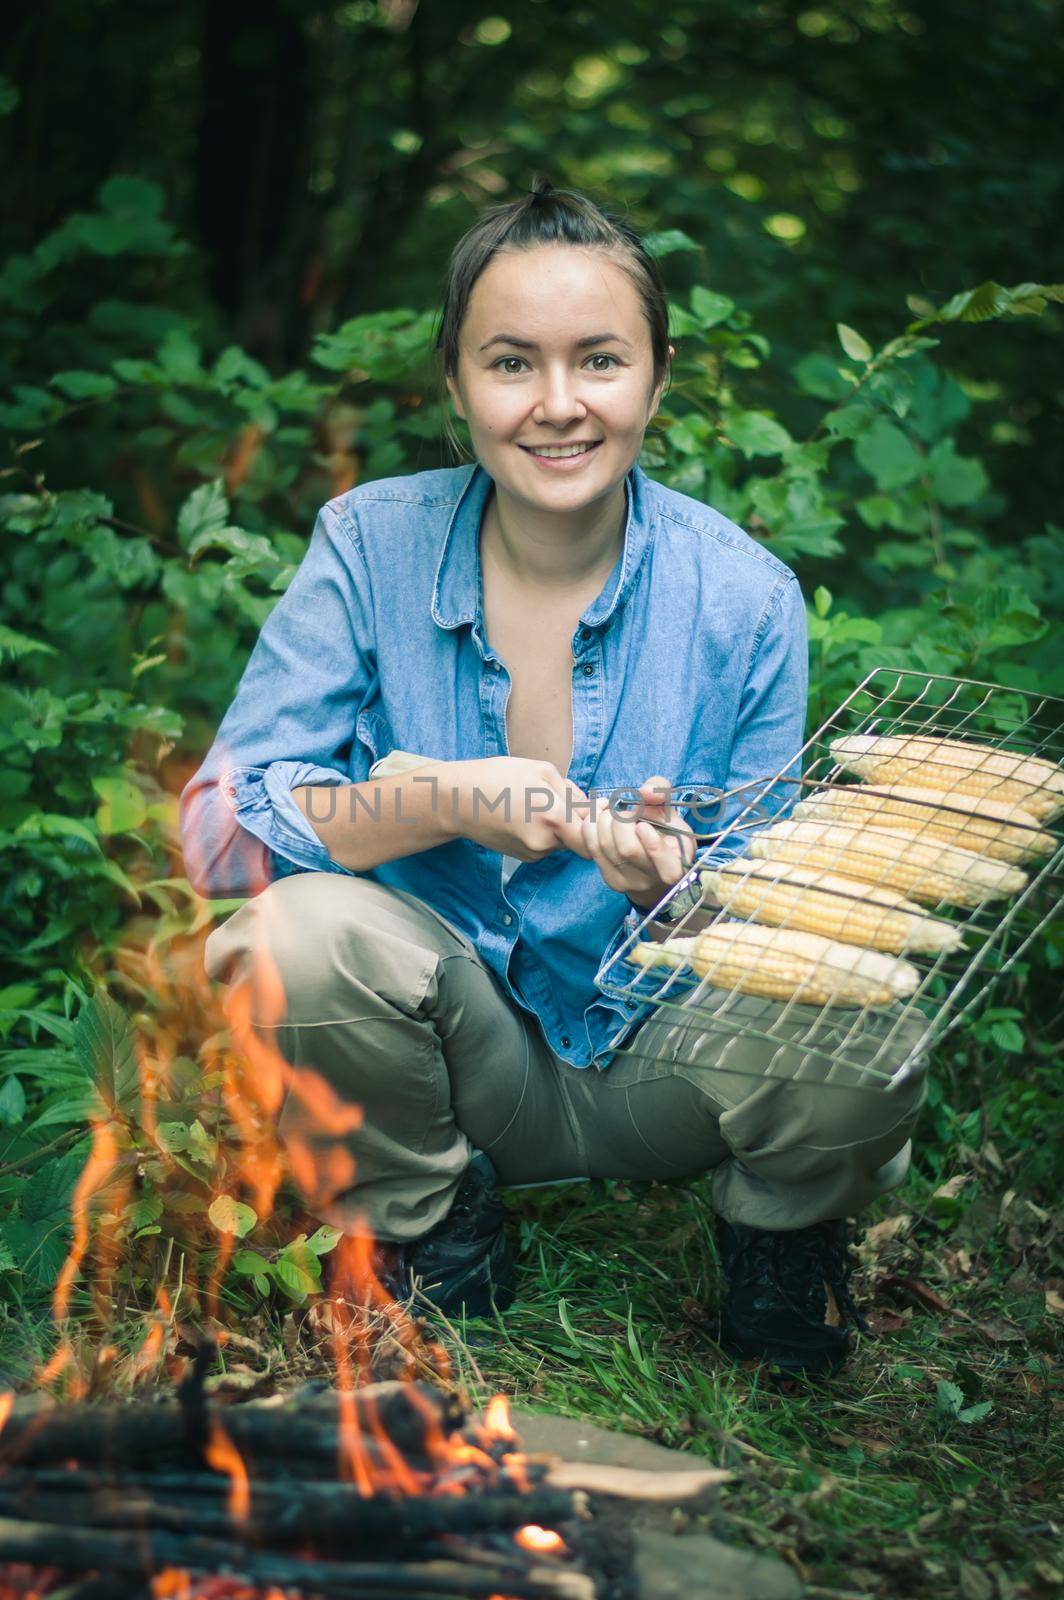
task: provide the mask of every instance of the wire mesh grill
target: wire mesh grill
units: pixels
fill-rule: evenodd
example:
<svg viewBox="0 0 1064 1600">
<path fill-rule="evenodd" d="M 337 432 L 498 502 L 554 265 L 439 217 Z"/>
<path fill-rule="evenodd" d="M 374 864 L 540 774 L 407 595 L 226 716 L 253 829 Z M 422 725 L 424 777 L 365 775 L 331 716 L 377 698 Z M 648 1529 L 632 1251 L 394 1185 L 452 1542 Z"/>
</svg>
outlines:
<svg viewBox="0 0 1064 1600">
<path fill-rule="evenodd" d="M 980 1008 L 994 983 L 1011 968 L 1064 905 L 1064 793 L 1028 783 L 1033 770 L 1041 786 L 1044 769 L 1018 766 L 1019 760 L 1064 761 L 1064 699 L 963 679 L 881 667 L 873 672 L 833 711 L 783 771 L 720 798 L 734 815 L 718 833 L 695 835 L 701 858 L 600 968 L 596 980 L 603 993 L 643 1007 L 634 1036 L 614 1054 L 745 1075 L 814 1080 L 827 1086 L 889 1091 L 923 1065 L 932 1046 Z M 815 990 L 799 988 L 788 1000 L 750 992 L 750 975 L 734 978 L 717 936 L 696 972 L 689 964 L 643 966 L 632 952 L 649 941 L 664 945 L 717 928 L 730 937 L 735 922 L 757 926 L 758 968 L 763 980 L 800 932 L 816 926 L 838 944 L 822 961 L 832 998 L 815 1003 Z M 936 948 L 914 949 L 902 943 L 869 964 L 875 972 L 891 972 L 890 983 L 875 1003 L 838 1003 L 855 934 L 823 928 L 823 913 L 835 902 L 854 928 L 871 913 L 886 943 L 895 929 L 889 883 L 902 892 Z M 750 857 L 799 863 L 818 874 L 813 882 L 792 884 L 784 910 L 762 868 L 733 867 L 710 888 L 705 880 L 716 863 Z M 893 768 L 869 774 L 845 765 L 872 735 L 901 740 Z M 991 748 L 994 755 L 913 744 L 923 738 Z M 679 908 L 697 895 L 697 902 L 666 927 L 661 915 L 675 900 Z M 731 888 L 734 872 L 749 872 L 740 895 Z"/>
</svg>

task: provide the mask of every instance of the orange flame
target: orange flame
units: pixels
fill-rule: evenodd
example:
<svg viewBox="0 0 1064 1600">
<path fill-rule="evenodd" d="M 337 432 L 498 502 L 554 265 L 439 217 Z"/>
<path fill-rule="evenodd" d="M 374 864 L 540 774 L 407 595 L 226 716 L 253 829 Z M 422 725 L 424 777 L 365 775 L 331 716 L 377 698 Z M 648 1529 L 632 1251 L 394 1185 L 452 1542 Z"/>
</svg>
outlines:
<svg viewBox="0 0 1064 1600">
<path fill-rule="evenodd" d="M 511 1422 L 508 1398 L 503 1394 L 497 1394 L 489 1402 L 485 1412 L 484 1426 L 493 1440 L 514 1440 L 516 1435 Z"/>
<path fill-rule="evenodd" d="M 0 1431 L 4 1427 L 11 1413 L 14 1403 L 14 1393 L 10 1391 L 6 1391 L 0 1397 Z"/>
<path fill-rule="evenodd" d="M 560 1552 L 566 1549 L 565 1544 L 558 1532 L 533 1524 L 521 1527 L 514 1536 L 516 1543 L 528 1550 L 543 1554 Z"/>
<path fill-rule="evenodd" d="M 232 1440 L 217 1419 L 212 1419 L 210 1436 L 205 1454 L 206 1461 L 214 1470 L 227 1474 L 230 1478 L 228 1509 L 234 1520 L 245 1521 L 248 1517 L 250 1509 L 250 1488 L 247 1470 L 242 1458 Z"/>
</svg>

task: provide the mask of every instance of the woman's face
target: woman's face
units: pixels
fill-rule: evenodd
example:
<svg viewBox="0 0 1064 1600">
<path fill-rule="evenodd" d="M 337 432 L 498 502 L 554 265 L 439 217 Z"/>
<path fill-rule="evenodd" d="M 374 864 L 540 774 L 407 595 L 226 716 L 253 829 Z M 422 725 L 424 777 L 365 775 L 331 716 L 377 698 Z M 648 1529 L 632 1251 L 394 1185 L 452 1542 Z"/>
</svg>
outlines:
<svg viewBox="0 0 1064 1600">
<path fill-rule="evenodd" d="M 619 485 L 638 457 L 647 424 L 657 410 L 662 384 L 654 385 L 650 333 L 637 290 L 623 269 L 605 251 L 547 245 L 497 254 L 474 285 L 461 333 L 457 380 L 446 380 L 457 412 L 468 422 L 474 453 L 498 487 L 533 508 L 566 512 L 584 508 Z M 557 456 L 558 447 L 581 446 L 577 454 Z"/>
</svg>

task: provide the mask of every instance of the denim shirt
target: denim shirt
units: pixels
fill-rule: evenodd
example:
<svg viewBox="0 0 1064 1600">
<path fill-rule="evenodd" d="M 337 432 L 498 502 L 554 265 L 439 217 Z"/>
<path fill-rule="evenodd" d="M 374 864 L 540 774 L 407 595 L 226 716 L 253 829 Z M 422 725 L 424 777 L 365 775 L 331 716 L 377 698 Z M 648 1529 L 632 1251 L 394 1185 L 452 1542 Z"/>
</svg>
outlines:
<svg viewBox="0 0 1064 1600">
<path fill-rule="evenodd" d="M 374 763 L 394 748 L 449 762 L 508 755 L 505 711 L 511 678 L 485 633 L 478 530 L 493 480 L 476 464 L 368 482 L 329 502 L 319 513 L 306 556 L 264 625 L 207 757 L 181 793 L 182 838 L 189 880 L 206 897 L 252 896 L 277 877 L 304 870 L 342 873 L 291 795 L 296 786 L 362 783 Z M 655 773 L 669 777 L 677 811 L 701 834 L 722 824 L 706 820 L 704 789 L 718 792 L 773 775 L 794 759 L 802 743 L 807 683 L 806 614 L 797 580 L 775 557 L 712 508 L 665 487 L 635 465 L 628 474 L 624 548 L 601 591 L 585 610 L 571 640 L 573 752 L 567 776 L 586 793 L 633 789 Z M 605 882 L 596 864 L 566 849 L 516 867 L 504 885 L 501 854 L 463 837 L 373 868 L 363 875 L 420 897 L 465 933 L 514 1003 L 537 1017 L 549 1046 L 572 1067 L 605 1066 L 650 1006 L 605 995 L 595 974 L 645 916 Z M 372 826 L 368 811 L 355 810 L 354 826 Z"/>
</svg>

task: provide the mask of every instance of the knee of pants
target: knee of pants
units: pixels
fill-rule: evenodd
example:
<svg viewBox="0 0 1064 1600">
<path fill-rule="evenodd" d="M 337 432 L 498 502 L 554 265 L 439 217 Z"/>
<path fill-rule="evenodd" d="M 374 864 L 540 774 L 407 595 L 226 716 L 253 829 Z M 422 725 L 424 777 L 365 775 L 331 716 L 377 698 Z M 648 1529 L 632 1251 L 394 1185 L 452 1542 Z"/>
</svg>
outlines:
<svg viewBox="0 0 1064 1600">
<path fill-rule="evenodd" d="M 334 974 L 348 963 L 342 958 L 358 928 L 357 897 L 338 892 L 334 874 L 306 873 L 279 880 L 248 902 L 209 937 L 206 954 L 209 976 L 245 987 L 252 1020 L 264 1024 L 320 1015 L 326 990 L 335 990 Z"/>
<path fill-rule="evenodd" d="M 924 1071 L 917 1071 L 890 1092 L 881 1087 L 838 1087 L 822 1082 L 762 1084 L 753 1094 L 720 1117 L 720 1130 L 734 1154 L 767 1154 L 797 1149 L 839 1151 L 858 1146 L 877 1146 L 885 1158 L 908 1139 L 927 1091 Z"/>
<path fill-rule="evenodd" d="M 824 1088 L 805 1142 L 821 1148 L 836 1149 L 865 1144 L 879 1144 L 894 1140 L 899 1148 L 909 1136 L 926 1095 L 926 1074 L 919 1069 L 891 1090 L 879 1085 L 863 1088 Z"/>
</svg>

